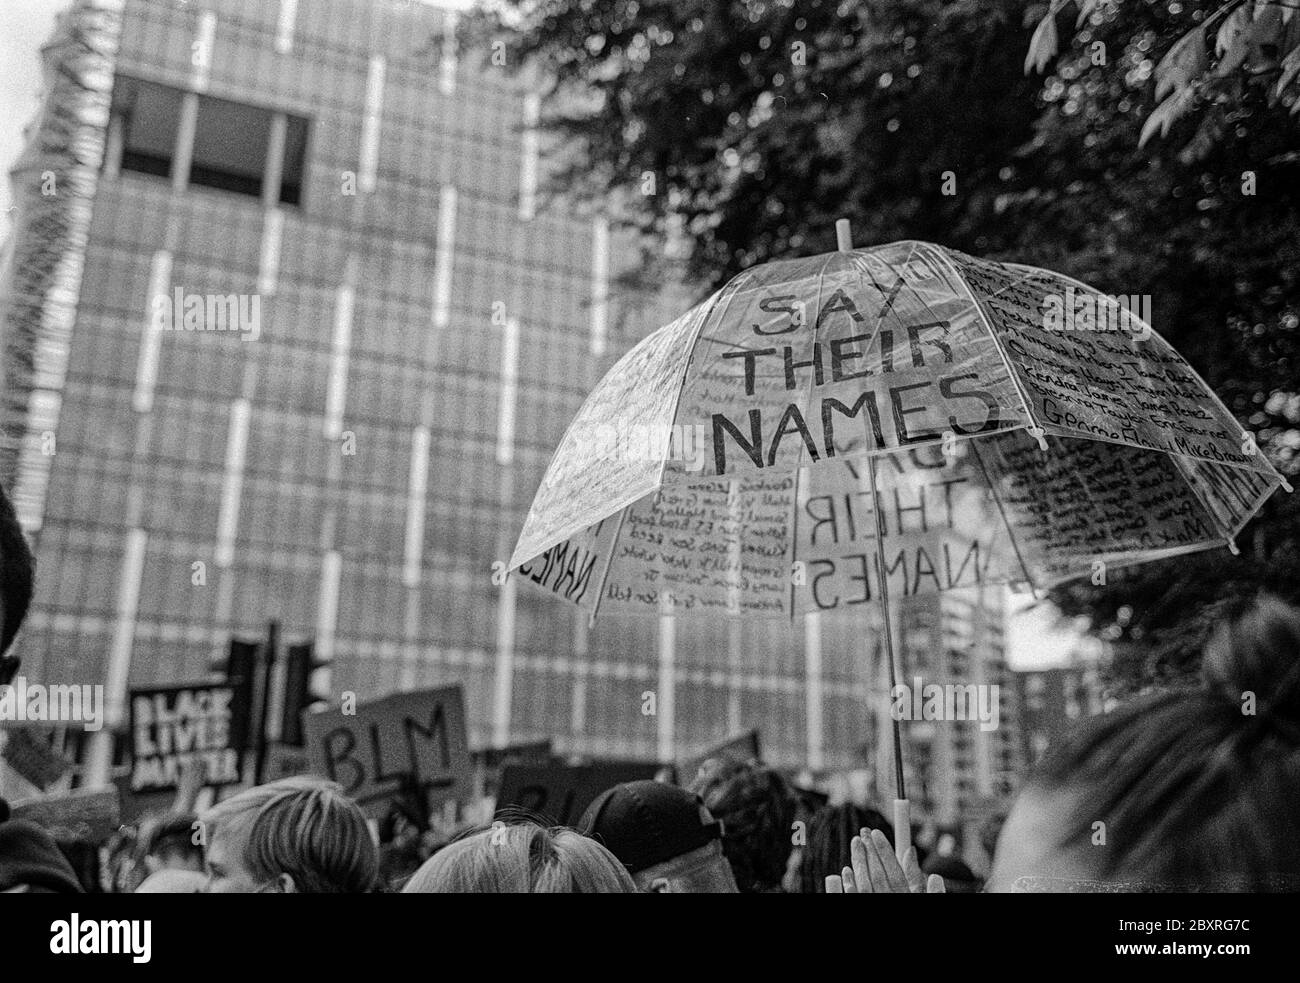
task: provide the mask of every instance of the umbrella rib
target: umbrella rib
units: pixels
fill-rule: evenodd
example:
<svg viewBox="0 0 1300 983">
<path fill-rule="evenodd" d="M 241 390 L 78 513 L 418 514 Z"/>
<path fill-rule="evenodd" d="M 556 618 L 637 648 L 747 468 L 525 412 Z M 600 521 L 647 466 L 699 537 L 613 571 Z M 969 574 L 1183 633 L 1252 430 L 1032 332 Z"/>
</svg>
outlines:
<svg viewBox="0 0 1300 983">
<path fill-rule="evenodd" d="M 1181 456 L 1166 452 L 1166 456 L 1170 459 L 1199 503 L 1209 516 L 1213 524 L 1218 528 L 1230 550 L 1236 553 L 1235 535 L 1234 531 L 1219 519 L 1217 512 L 1211 508 L 1208 502 L 1201 492 Z M 1247 521 L 1252 517 L 1248 514 Z"/>
<path fill-rule="evenodd" d="M 997 331 L 982 302 L 978 299 L 945 250 L 941 248 L 934 249 L 950 273 L 954 277 L 971 301 L 1005 367 L 1009 377 L 1019 397 L 1029 424 L 1030 433 L 1036 437 L 1045 432 L 1032 409 L 1020 379 L 998 337 Z"/>
<path fill-rule="evenodd" d="M 596 597 L 596 602 L 589 617 L 588 630 L 594 626 L 605 588 L 607 580 L 614 558 L 625 517 L 633 505 L 629 504 L 620 510 L 618 522 L 612 537 L 608 557 L 600 580 Z"/>
<path fill-rule="evenodd" d="M 1036 598 L 1038 593 L 1038 588 L 1033 579 L 1024 560 L 1014 533 L 1006 514 L 1004 506 L 998 494 L 979 451 L 977 440 L 970 440 L 968 443 L 975 457 L 1007 531 L 1009 539 L 1026 580 Z"/>
</svg>

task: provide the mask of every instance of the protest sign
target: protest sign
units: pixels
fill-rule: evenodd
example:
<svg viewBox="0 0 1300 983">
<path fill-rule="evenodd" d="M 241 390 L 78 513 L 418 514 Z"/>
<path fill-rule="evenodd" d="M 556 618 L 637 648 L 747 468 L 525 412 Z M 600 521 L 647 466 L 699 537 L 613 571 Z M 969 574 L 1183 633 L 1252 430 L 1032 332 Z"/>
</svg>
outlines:
<svg viewBox="0 0 1300 983">
<path fill-rule="evenodd" d="M 205 784 L 214 786 L 236 784 L 240 781 L 240 748 L 231 726 L 235 688 L 224 684 L 195 684 L 131 690 L 130 698 L 131 772 L 130 789 L 134 793 L 176 789 L 185 762 L 201 761 L 206 769 Z"/>
<path fill-rule="evenodd" d="M 48 729 L 27 727 L 6 728 L 6 737 L 0 756 L 16 772 L 35 787 L 43 791 L 48 788 L 72 767 L 72 763 L 62 754 L 54 750 L 50 743 Z"/>
<path fill-rule="evenodd" d="M 448 800 L 466 801 L 472 795 L 472 767 L 468 750 L 462 687 L 456 685 L 391 696 L 357 705 L 351 715 L 335 709 L 304 714 L 308 764 L 313 772 L 340 783 L 348 794 L 374 812 L 381 812 L 391 800 L 415 790 L 421 793 L 430 809 Z"/>
<path fill-rule="evenodd" d="M 559 765 L 531 766 L 508 765 L 503 772 L 496 807 L 497 815 L 521 812 L 560 825 L 575 825 L 587 807 L 600 793 L 619 783 L 654 779 L 662 766 L 654 763 L 619 761 L 606 761 L 577 766 Z"/>
<path fill-rule="evenodd" d="M 121 823 L 121 809 L 117 787 L 96 789 L 80 789 L 57 795 L 24 800 L 11 804 L 11 818 L 31 821 L 47 830 L 55 839 L 100 842 L 116 832 Z"/>
<path fill-rule="evenodd" d="M 692 781 L 705 761 L 718 757 L 734 758 L 744 761 L 761 759 L 761 753 L 759 733 L 756 728 L 725 740 L 692 757 L 683 760 L 679 767 L 678 773 L 680 782 L 685 785 Z"/>
</svg>

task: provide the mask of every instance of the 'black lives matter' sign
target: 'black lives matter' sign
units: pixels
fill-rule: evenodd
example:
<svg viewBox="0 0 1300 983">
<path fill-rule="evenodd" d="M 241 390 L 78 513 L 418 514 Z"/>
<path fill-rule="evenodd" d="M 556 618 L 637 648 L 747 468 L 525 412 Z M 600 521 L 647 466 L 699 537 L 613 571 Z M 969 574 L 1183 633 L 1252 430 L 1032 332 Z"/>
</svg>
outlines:
<svg viewBox="0 0 1300 983">
<path fill-rule="evenodd" d="M 130 788 L 132 792 L 158 791 L 177 788 L 184 764 L 199 760 L 205 765 L 205 785 L 228 785 L 240 782 L 240 747 L 232 722 L 235 688 L 213 683 L 132 690 L 130 696 L 131 769 Z"/>
</svg>

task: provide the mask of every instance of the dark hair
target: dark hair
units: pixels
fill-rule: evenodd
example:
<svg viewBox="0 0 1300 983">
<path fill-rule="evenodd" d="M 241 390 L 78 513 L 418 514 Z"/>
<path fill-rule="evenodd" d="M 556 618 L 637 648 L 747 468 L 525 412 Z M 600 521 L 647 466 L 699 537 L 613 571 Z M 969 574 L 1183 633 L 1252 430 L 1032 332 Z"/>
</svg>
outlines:
<svg viewBox="0 0 1300 983">
<path fill-rule="evenodd" d="M 873 809 L 859 807 L 849 802 L 840 805 L 826 806 L 816 812 L 809 823 L 807 844 L 802 856 L 800 871 L 801 893 L 824 893 L 826 876 L 840 874 L 844 867 L 851 864 L 851 841 L 865 828 L 882 830 L 892 845 L 894 833 L 892 826 L 881 813 Z"/>
<path fill-rule="evenodd" d="M 162 817 L 147 830 L 141 829 L 146 839 L 139 850 L 143 857 L 152 856 L 168 862 L 180 861 L 197 865 L 196 869 L 201 868 L 203 857 L 203 847 L 195 842 L 195 825 L 197 821 L 197 813 L 173 813 Z"/>
<path fill-rule="evenodd" d="M 1265 891 L 1300 887 L 1300 748 L 1300 611 L 1266 594 L 1234 620 L 1220 625 L 1205 647 L 1200 688 L 1151 695 L 1089 720 L 1045 756 L 1030 784 L 1039 789 L 1077 794 L 1079 803 L 1062 835 L 1059 846 L 1089 849 L 1103 878 L 1139 881 L 1156 888 Z M 1096 821 L 1105 821 L 1106 843 L 1089 847 Z"/>
<path fill-rule="evenodd" d="M 8 650 L 28 609 L 33 592 L 34 560 L 30 547 L 4 490 L 0 486 L 0 595 L 3 605 L 3 623 L 0 627 L 0 656 Z"/>
<path fill-rule="evenodd" d="M 793 844 L 793 825 L 797 798 L 779 772 L 755 762 L 728 758 L 714 758 L 705 762 L 688 789 L 700 795 L 708 811 L 723 824 L 723 851 L 731 866 L 739 890 L 750 894 L 779 889 Z"/>
</svg>

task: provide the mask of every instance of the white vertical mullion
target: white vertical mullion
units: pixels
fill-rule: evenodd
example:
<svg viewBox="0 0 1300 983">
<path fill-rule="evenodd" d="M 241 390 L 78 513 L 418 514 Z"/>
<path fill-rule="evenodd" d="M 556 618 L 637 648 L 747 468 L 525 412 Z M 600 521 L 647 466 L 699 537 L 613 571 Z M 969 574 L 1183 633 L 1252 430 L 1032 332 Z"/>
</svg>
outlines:
<svg viewBox="0 0 1300 983">
<path fill-rule="evenodd" d="M 421 575 L 430 443 L 430 432 L 427 427 L 417 426 L 413 431 L 408 486 L 407 519 L 404 558 L 403 585 L 409 588 L 419 586 Z"/>
<path fill-rule="evenodd" d="M 249 399 L 241 398 L 232 401 L 223 482 L 223 487 L 218 522 L 216 560 L 218 567 L 223 569 L 229 566 L 233 559 L 235 538 L 242 495 L 242 486 L 251 416 L 251 405 Z"/>
<path fill-rule="evenodd" d="M 151 412 L 159 362 L 162 326 L 155 318 L 155 305 L 161 302 L 170 308 L 172 304 L 172 295 L 169 288 L 172 272 L 172 256 L 169 250 L 156 250 L 152 256 L 145 320 L 137 368 L 136 386 L 133 396 L 133 408 L 137 413 Z M 170 314 L 174 317 L 182 312 L 171 310 Z"/>
<path fill-rule="evenodd" d="M 450 302 L 456 226 L 457 190 L 454 185 L 444 185 L 440 191 L 436 247 L 433 322 L 435 327 L 440 329 L 448 326 L 450 319 Z"/>
<path fill-rule="evenodd" d="M 148 537 L 144 529 L 134 528 L 128 531 L 120 576 L 115 625 L 109 652 L 105 686 L 104 727 L 92 735 L 87 755 L 83 785 L 87 787 L 107 786 L 111 780 L 114 730 L 123 719 L 143 570 Z"/>
<path fill-rule="evenodd" d="M 676 618 L 666 602 L 659 618 L 658 686 L 656 696 L 657 748 L 659 762 L 669 762 L 675 760 L 675 685 L 676 681 L 675 660 Z"/>
<path fill-rule="evenodd" d="M 333 659 L 334 654 L 341 572 L 341 554 L 336 550 L 329 550 L 323 555 L 320 588 L 318 598 L 315 650 L 321 661 L 327 662 Z M 324 666 L 316 671 L 321 682 L 325 683 L 329 668 Z"/>
<path fill-rule="evenodd" d="M 609 222 L 604 216 L 596 218 L 593 225 L 593 246 L 591 299 L 592 303 L 590 349 L 593 354 L 602 355 L 605 350 L 608 314 L 609 250 Z"/>
<path fill-rule="evenodd" d="M 258 281 L 258 292 L 267 295 L 274 294 L 278 286 L 278 277 L 283 236 L 284 214 L 278 207 L 270 207 L 264 211 L 264 223 L 260 247 Z"/>
<path fill-rule="evenodd" d="M 518 216 L 521 221 L 530 221 L 534 218 L 536 210 L 536 197 L 538 173 L 540 98 L 536 93 L 528 93 L 524 99 L 524 128 L 522 136 L 520 183 Z"/>
<path fill-rule="evenodd" d="M 821 612 L 810 612 L 805 617 L 805 680 L 807 764 L 810 769 L 818 770 L 824 767 L 823 678 L 821 619 Z"/>
<path fill-rule="evenodd" d="M 519 323 L 517 318 L 509 317 L 506 322 L 502 346 L 501 382 L 496 460 L 499 464 L 510 465 L 513 460 L 518 382 Z"/>
<path fill-rule="evenodd" d="M 458 13 L 454 11 L 446 11 L 443 29 L 442 46 L 439 70 L 439 89 L 442 95 L 450 97 L 455 91 L 458 62 L 458 48 L 456 38 L 456 31 L 459 21 Z"/>
<path fill-rule="evenodd" d="M 515 600 L 516 580 L 510 576 L 501 587 L 498 610 L 498 628 L 493 728 L 493 746 L 504 747 L 509 743 L 513 693 L 515 616 L 516 608 Z"/>
<path fill-rule="evenodd" d="M 331 363 L 327 393 L 324 426 L 325 437 L 336 440 L 342 433 L 345 406 L 349 356 L 355 293 L 353 286 L 349 283 L 344 283 L 337 289 Z"/>
<path fill-rule="evenodd" d="M 213 11 L 203 11 L 200 17 L 198 32 L 191 48 L 191 65 L 193 70 L 191 76 L 191 87 L 195 92 L 202 93 L 206 92 L 210 81 L 217 17 Z"/>
<path fill-rule="evenodd" d="M 386 60 L 384 56 L 376 55 L 371 57 L 367 81 L 363 125 L 362 129 L 358 183 L 363 192 L 369 193 L 375 191 L 377 176 L 377 168 L 383 97 L 386 72 Z"/>
<path fill-rule="evenodd" d="M 282 54 L 292 51 L 294 30 L 298 5 L 298 0 L 280 0 L 279 14 L 276 31 L 275 50 Z"/>
</svg>

